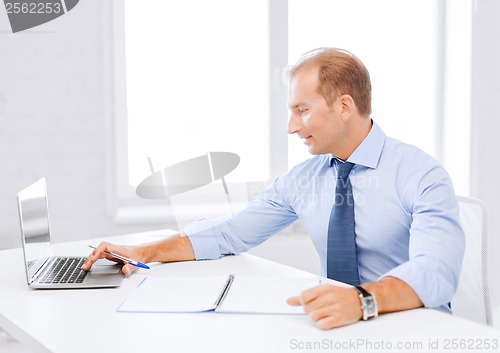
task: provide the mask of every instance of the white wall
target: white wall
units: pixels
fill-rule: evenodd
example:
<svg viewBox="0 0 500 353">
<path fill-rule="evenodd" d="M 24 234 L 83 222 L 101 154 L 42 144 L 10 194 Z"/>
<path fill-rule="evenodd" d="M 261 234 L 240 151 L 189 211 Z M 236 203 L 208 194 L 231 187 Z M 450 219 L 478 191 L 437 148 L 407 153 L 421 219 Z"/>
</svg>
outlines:
<svg viewBox="0 0 500 353">
<path fill-rule="evenodd" d="M 490 288 L 490 294 L 496 315 L 496 325 L 500 328 L 500 284 L 498 272 L 500 265 L 500 160 L 499 150 L 500 112 L 500 27 L 498 19 L 500 18 L 500 1 L 494 0 L 474 0 L 472 44 L 472 84 L 471 111 L 472 115 L 471 134 L 471 195 L 479 198 L 486 202 L 489 210 L 489 225 L 488 229 L 490 238 L 489 248 Z"/>
<path fill-rule="evenodd" d="M 116 226 L 107 212 L 107 183 L 110 169 L 108 165 L 110 140 L 105 128 L 110 124 L 107 101 L 106 61 L 112 48 L 105 42 L 111 27 L 108 1 L 88 0 L 82 1 L 69 13 L 42 26 L 23 32 L 11 34 L 4 7 L 0 5 L 0 248 L 20 246 L 20 238 L 16 200 L 16 192 L 44 175 L 47 179 L 53 235 L 55 242 L 157 228 L 163 225 L 145 226 Z"/>
</svg>

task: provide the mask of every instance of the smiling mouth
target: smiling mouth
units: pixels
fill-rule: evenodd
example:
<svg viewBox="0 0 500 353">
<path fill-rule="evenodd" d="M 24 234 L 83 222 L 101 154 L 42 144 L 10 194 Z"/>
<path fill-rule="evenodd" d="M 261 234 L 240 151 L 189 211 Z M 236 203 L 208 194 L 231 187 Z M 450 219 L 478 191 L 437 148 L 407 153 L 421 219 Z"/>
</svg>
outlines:
<svg viewBox="0 0 500 353">
<path fill-rule="evenodd" d="M 303 143 L 309 142 L 307 141 L 313 136 L 309 136 L 307 137 L 303 137 L 302 139 Z"/>
</svg>

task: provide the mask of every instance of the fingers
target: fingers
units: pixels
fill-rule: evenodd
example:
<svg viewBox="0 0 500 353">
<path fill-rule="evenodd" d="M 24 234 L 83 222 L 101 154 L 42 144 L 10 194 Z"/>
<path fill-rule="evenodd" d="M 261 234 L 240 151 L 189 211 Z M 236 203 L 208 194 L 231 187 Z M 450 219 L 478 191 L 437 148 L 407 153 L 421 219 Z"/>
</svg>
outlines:
<svg viewBox="0 0 500 353">
<path fill-rule="evenodd" d="M 294 296 L 296 297 L 291 297 L 287 299 L 287 304 L 288 304 L 292 306 L 300 306 L 302 305 L 300 301 L 300 297 L 298 296 Z"/>
<path fill-rule="evenodd" d="M 114 262 L 123 263 L 123 261 L 109 255 L 105 253 L 105 251 L 114 253 L 128 257 L 130 257 L 130 248 L 123 247 L 111 244 L 106 242 L 102 242 L 89 256 L 82 266 L 81 269 L 86 271 L 90 270 L 93 264 L 98 260 L 104 258 Z M 125 275 L 129 275 L 135 270 L 135 266 L 126 264 L 122 267 L 122 271 Z"/>
<path fill-rule="evenodd" d="M 138 268 L 132 265 L 126 264 L 122 267 L 122 272 L 125 276 L 129 276 L 133 271 L 137 269 Z"/>
<path fill-rule="evenodd" d="M 88 271 L 97 260 L 106 256 L 103 252 L 106 248 L 107 247 L 106 243 L 102 242 L 97 248 L 93 250 L 84 263 L 81 268 L 82 270 L 87 271 Z"/>
<path fill-rule="evenodd" d="M 330 289 L 330 285 L 323 284 L 312 288 L 303 292 L 300 296 L 300 298 L 302 305 L 306 305 L 310 304 L 315 301 L 318 297 L 320 297 L 326 292 Z"/>
<path fill-rule="evenodd" d="M 323 330 L 327 330 L 347 325 L 350 323 L 345 323 L 339 320 L 338 319 L 337 317 L 333 316 L 326 316 L 316 321 L 316 326 L 321 329 Z"/>
<path fill-rule="evenodd" d="M 316 324 L 318 328 L 325 330 L 350 324 L 359 321 L 361 312 L 359 298 L 356 292 L 350 288 L 343 288 L 330 285 L 321 285 L 305 291 L 298 296 L 289 298 L 286 302 L 290 305 L 296 306 L 303 305 L 304 311 Z"/>
<path fill-rule="evenodd" d="M 325 285 L 321 285 L 321 286 L 314 287 L 310 289 L 305 291 L 298 296 L 288 298 L 287 301 L 288 304 L 294 306 L 298 306 L 302 305 L 306 306 L 314 301 L 325 289 Z"/>
</svg>

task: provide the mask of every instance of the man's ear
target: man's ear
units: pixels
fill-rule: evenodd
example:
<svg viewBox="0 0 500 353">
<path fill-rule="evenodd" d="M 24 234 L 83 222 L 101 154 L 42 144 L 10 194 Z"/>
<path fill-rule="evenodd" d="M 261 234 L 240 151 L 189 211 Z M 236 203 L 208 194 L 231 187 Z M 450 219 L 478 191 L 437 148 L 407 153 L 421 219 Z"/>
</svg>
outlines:
<svg viewBox="0 0 500 353">
<path fill-rule="evenodd" d="M 345 94 L 341 96 L 340 97 L 341 111 L 341 115 L 342 119 L 347 120 L 348 120 L 354 115 L 357 110 L 357 108 L 353 99 L 352 96 L 348 95 L 349 94 Z"/>
</svg>

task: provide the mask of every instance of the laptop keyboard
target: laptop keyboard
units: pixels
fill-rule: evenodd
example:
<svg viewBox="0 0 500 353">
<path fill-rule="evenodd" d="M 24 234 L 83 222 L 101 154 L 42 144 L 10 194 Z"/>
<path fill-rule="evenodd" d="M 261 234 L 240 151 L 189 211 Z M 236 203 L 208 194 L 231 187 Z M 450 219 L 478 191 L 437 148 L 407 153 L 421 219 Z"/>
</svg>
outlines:
<svg viewBox="0 0 500 353">
<path fill-rule="evenodd" d="M 86 259 L 84 258 L 55 258 L 49 266 L 50 267 L 39 281 L 39 283 L 82 283 L 84 279 L 88 272 L 81 270 L 81 266 L 82 266 Z"/>
</svg>

